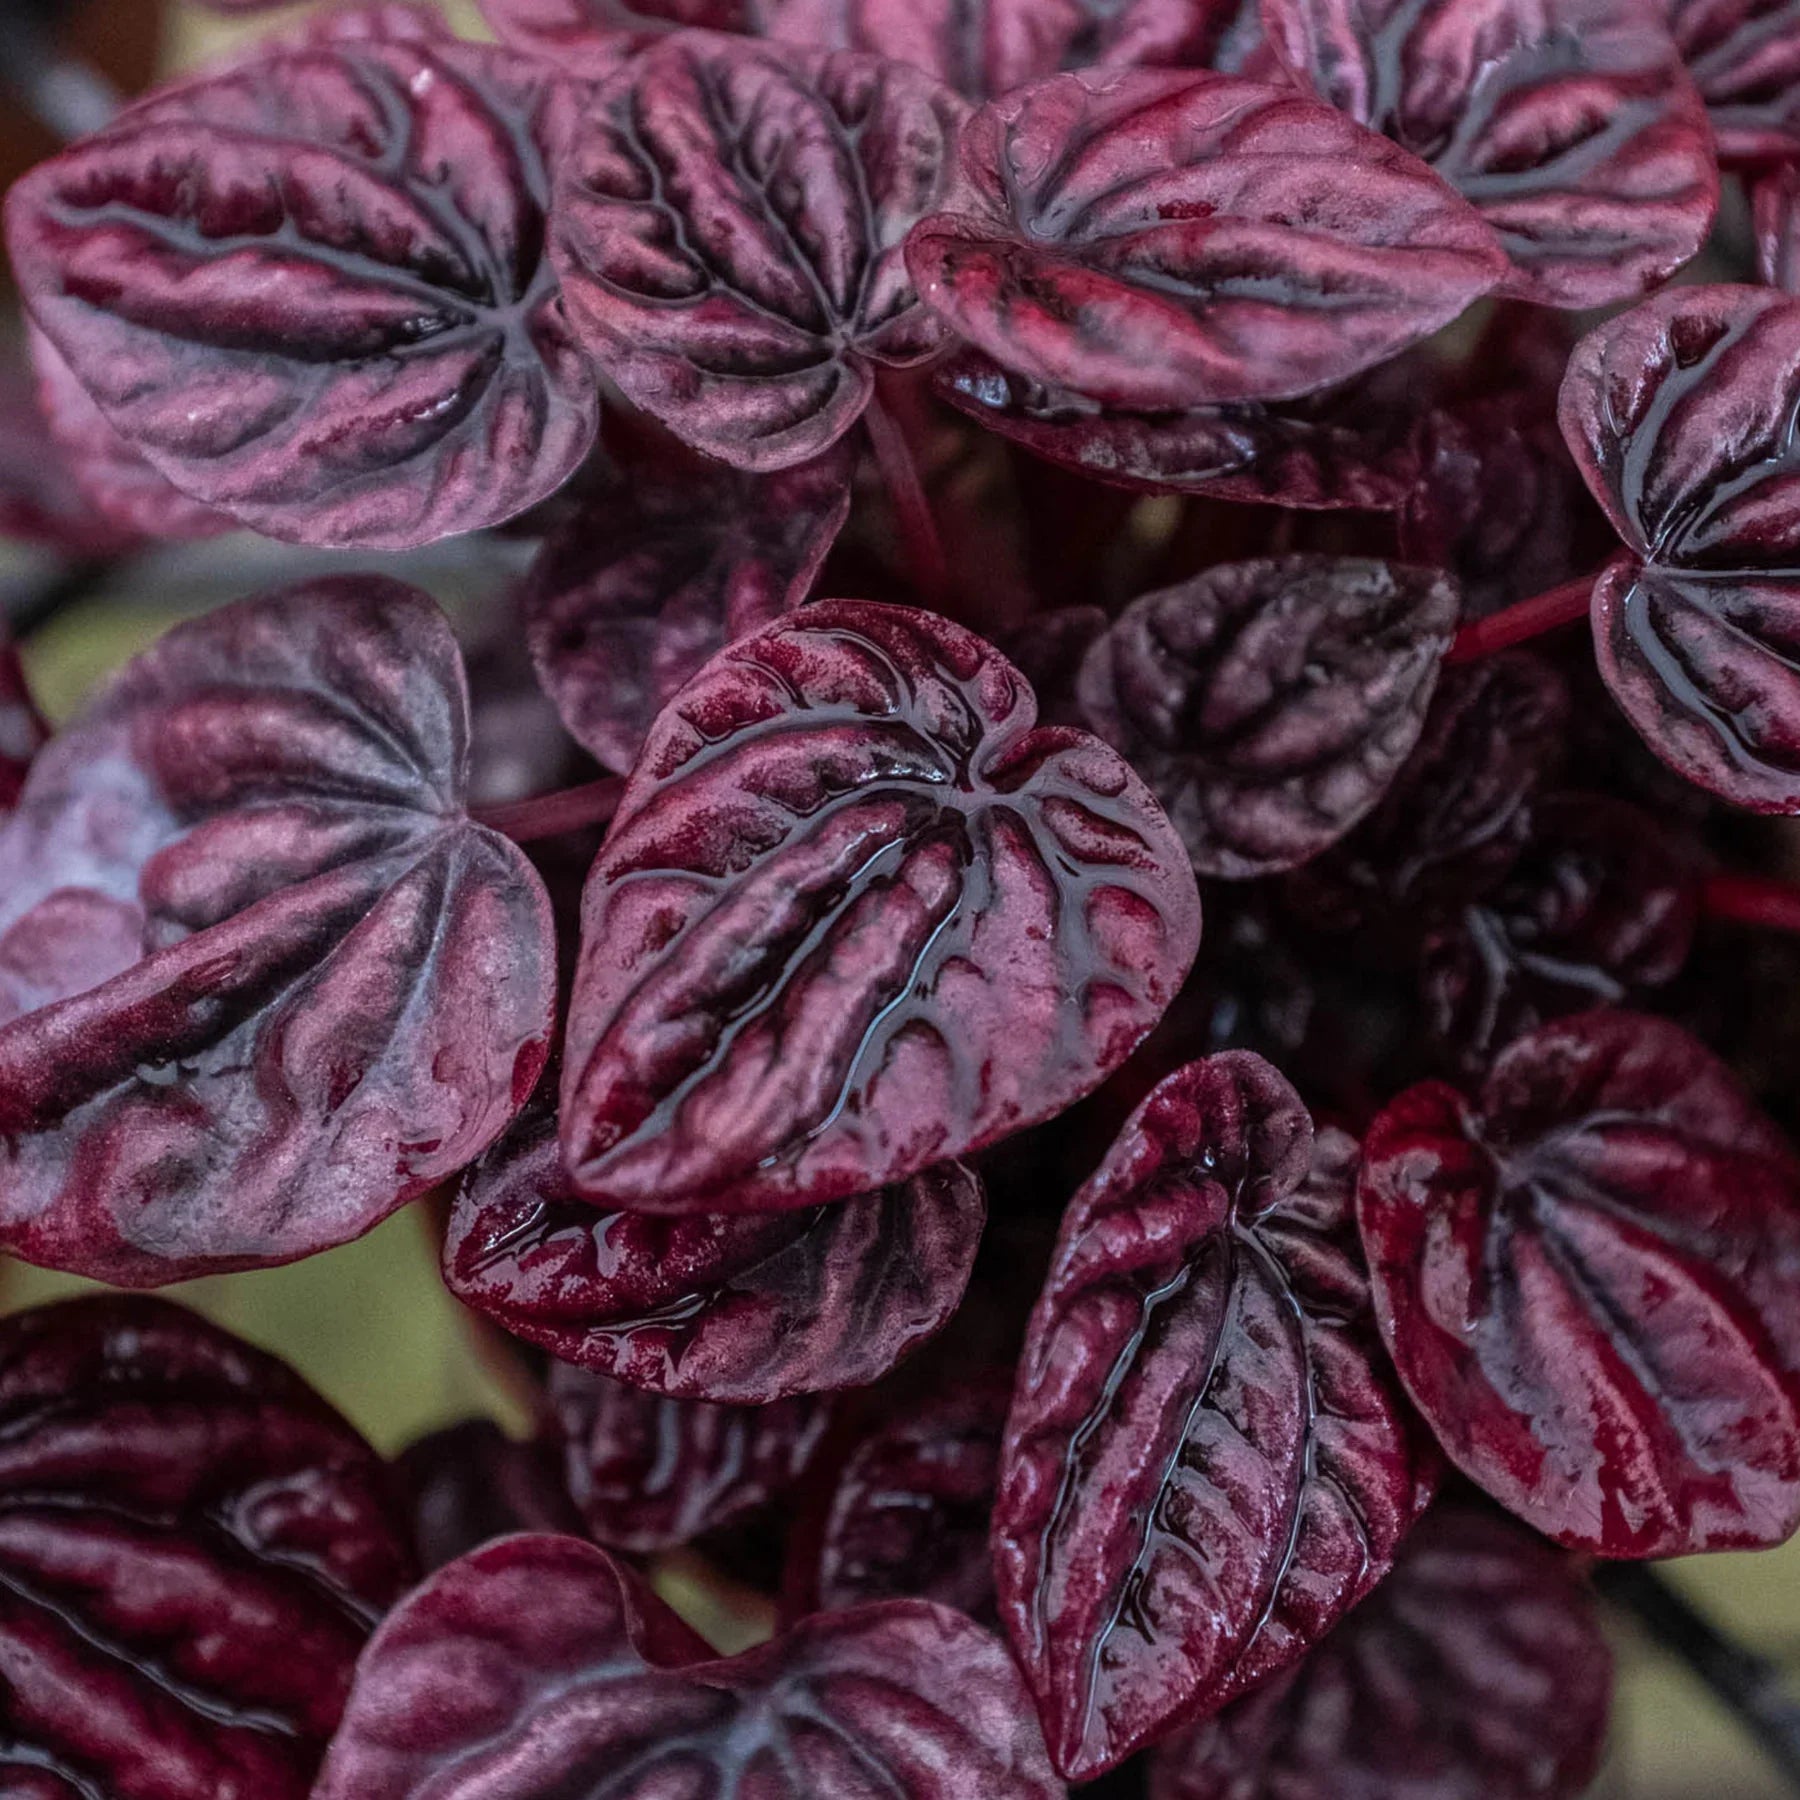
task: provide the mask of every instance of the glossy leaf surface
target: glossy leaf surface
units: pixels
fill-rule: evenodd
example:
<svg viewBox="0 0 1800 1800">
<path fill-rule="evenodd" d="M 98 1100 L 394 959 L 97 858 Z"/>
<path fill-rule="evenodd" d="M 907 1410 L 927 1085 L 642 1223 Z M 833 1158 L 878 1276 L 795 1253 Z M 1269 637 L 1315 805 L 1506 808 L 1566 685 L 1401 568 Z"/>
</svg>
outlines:
<svg viewBox="0 0 1800 1800">
<path fill-rule="evenodd" d="M 1669 17 L 1680 51 L 1708 107 L 1722 161 L 1755 164 L 1786 161 L 1800 154 L 1800 8 L 1791 0 L 1672 0 Z"/>
<path fill-rule="evenodd" d="M 486 1547 L 435 1575 L 390 1617 L 369 1649 L 315 1800 L 643 1800 L 718 1794 L 760 1800 L 842 1800 L 905 1795 L 908 1800 L 1052 1800 L 1062 1792 L 1051 1777 L 1015 1670 L 992 1637 L 950 1610 L 914 1601 L 817 1616 L 772 1642 L 732 1659 L 709 1660 L 705 1647 L 604 1553 L 570 1539 L 524 1536 Z"/>
<path fill-rule="evenodd" d="M 877 1192 L 806 1212 L 769 1217 L 702 1214 L 679 1218 L 603 1210 L 574 1197 L 564 1175 L 553 1117 L 530 1117 L 466 1178 L 453 1206 L 444 1249 L 445 1282 L 458 1297 L 554 1356 L 647 1390 L 680 1398 L 755 1405 L 796 1394 L 869 1385 L 943 1326 L 962 1299 L 985 1218 L 980 1180 L 959 1164 L 941 1164 Z"/>
<path fill-rule="evenodd" d="M 32 1800 L 95 1795 L 162 1800 L 304 1800 L 349 1689 L 352 1667 L 369 1629 L 411 1578 L 411 1553 L 378 1456 L 288 1368 L 180 1308 L 155 1300 L 107 1295 L 41 1308 L 0 1321 L 0 1559 L 0 1653 L 6 1669 L 5 1739 L 0 1744 L 0 1789 Z"/>
<path fill-rule="evenodd" d="M 1111 407 L 1152 411 L 1304 395 L 1368 369 L 1446 324 L 1503 279 L 1508 264 L 1489 226 L 1415 158 L 1331 109 L 1291 91 L 1218 75 L 1128 70 L 1063 75 L 990 102 L 972 118 L 962 143 L 976 204 L 924 221 L 908 243 L 908 263 L 928 304 L 960 335 L 1015 374 Z"/>
<path fill-rule="evenodd" d="M 1179 1069 L 1153 1091 L 1070 1206 L 1028 1332 L 1003 1450 L 992 1540 L 1001 1617 L 1038 1704 L 1053 1761 L 1070 1780 L 1087 1779 L 1298 1658 L 1378 1581 L 1434 1485 L 1436 1463 L 1381 1355 L 1350 1215 L 1355 1143 L 1335 1130 L 1319 1136 L 1286 1079 L 1255 1055 L 1232 1051 Z"/>
<path fill-rule="evenodd" d="M 309 544 L 399 549 L 505 520 L 555 490 L 588 451 L 598 419 L 593 372 L 567 332 L 544 246 L 549 164 L 572 124 L 578 97 L 544 71 L 502 50 L 451 42 L 332 39 L 243 63 L 153 94 L 13 187 L 6 207 L 8 247 L 27 307 L 118 432 L 184 494 L 272 536 Z"/>
<path fill-rule="evenodd" d="M 545 542 L 521 598 L 534 661 L 569 730 L 604 766 L 628 771 L 657 712 L 716 651 L 804 601 L 849 511 L 852 459 L 841 451 L 779 475 L 758 478 L 710 466 L 631 475 L 601 494 Z"/>
<path fill-rule="evenodd" d="M 1135 601 L 1086 655 L 1077 689 L 1087 723 L 1127 756 L 1163 804 L 1200 874 L 1244 880 L 1297 866 L 1334 843 L 1375 806 L 1418 740 L 1442 658 L 1455 631 L 1460 603 L 1453 583 L 1430 572 L 1359 559 L 1294 556 L 1215 566 L 1182 585 Z"/>
<path fill-rule="evenodd" d="M 855 425 L 873 391 L 875 365 L 913 363 L 940 347 L 944 329 L 920 304 L 902 259 L 902 240 L 920 215 L 959 199 L 955 147 L 967 105 L 916 68 L 867 56 L 764 47 L 741 38 L 679 33 L 643 52 L 598 91 L 559 175 L 554 246 L 574 324 L 600 365 L 625 394 L 701 452 L 753 472 L 788 468 L 821 454 Z"/>
<path fill-rule="evenodd" d="M 1031 691 L 994 649 L 957 625 L 914 609 L 835 600 L 806 607 L 723 652 L 669 705 L 652 729 L 587 887 L 562 1093 L 562 1148 L 576 1188 L 596 1200 L 647 1211 L 755 1211 L 806 1205 L 866 1192 L 1053 1115 L 1096 1086 L 1146 1034 L 1187 972 L 1199 937 L 1199 904 L 1185 854 L 1154 800 L 1115 752 L 1079 731 L 1035 725 Z"/>
<path fill-rule="evenodd" d="M 1495 1497 L 1552 1539 L 1608 1557 L 1652 1557 L 1780 1543 L 1800 1524 L 1800 1337 L 1790 1300 L 1800 1268 L 1800 1162 L 1718 1059 L 1675 1025 L 1631 1013 L 1598 1011 L 1544 1026 L 1501 1054 L 1476 1101 L 1429 1082 L 1393 1100 L 1368 1131 L 1357 1212 L 1369 1253 L 1382 1332 L 1407 1387 L 1453 1461 Z"/>
<path fill-rule="evenodd" d="M 38 756 L 17 811 L 0 834 L 0 1241 L 25 1259 L 134 1286 L 295 1259 L 356 1236 L 478 1155 L 525 1099 L 544 1063 L 553 1002 L 554 954 L 547 896 L 519 850 L 463 813 L 468 708 L 459 653 L 442 614 L 419 591 L 375 577 L 337 577 L 226 607 L 168 633 Z"/>
</svg>

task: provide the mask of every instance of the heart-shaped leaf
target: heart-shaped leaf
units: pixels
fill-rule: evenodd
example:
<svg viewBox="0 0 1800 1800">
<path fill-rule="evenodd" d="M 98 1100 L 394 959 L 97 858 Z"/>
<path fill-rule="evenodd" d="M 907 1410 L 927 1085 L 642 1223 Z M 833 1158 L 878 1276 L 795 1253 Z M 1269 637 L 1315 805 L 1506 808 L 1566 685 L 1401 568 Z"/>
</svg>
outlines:
<svg viewBox="0 0 1800 1800">
<path fill-rule="evenodd" d="M 492 1539 L 522 1531 L 581 1533 L 582 1521 L 564 1487 L 558 1462 L 542 1443 L 513 1440 L 490 1420 L 470 1420 L 428 1435 L 409 1446 L 397 1460 L 396 1471 L 411 1506 L 414 1539 L 423 1568 L 434 1570 Z"/>
<path fill-rule="evenodd" d="M 944 1163 L 873 1193 L 802 1214 L 668 1217 L 602 1210 L 573 1198 L 564 1175 L 553 1116 L 529 1117 L 467 1177 L 452 1207 L 443 1260 L 446 1283 L 459 1298 L 554 1356 L 647 1390 L 680 1398 L 757 1405 L 792 1395 L 871 1384 L 941 1328 L 962 1300 L 986 1216 L 980 1180 L 959 1164 Z"/>
<path fill-rule="evenodd" d="M 627 1800 L 706 1795 L 815 1800 L 881 1795 L 917 1800 L 1061 1800 L 1016 1673 L 998 1642 L 964 1617 L 925 1602 L 903 1602 L 814 1617 L 776 1640 L 732 1659 L 717 1659 L 606 1554 L 572 1539 L 524 1535 L 484 1548 L 437 1573 L 390 1615 L 368 1649 L 314 1800 L 543 1800 L 580 1794 Z"/>
<path fill-rule="evenodd" d="M 1053 1761 L 1068 1779 L 1085 1780 L 1297 1659 L 1378 1581 L 1435 1483 L 1436 1462 L 1382 1359 L 1350 1216 L 1356 1145 L 1336 1130 L 1319 1134 L 1289 1084 L 1257 1055 L 1231 1051 L 1178 1070 L 1147 1098 L 1067 1211 L 1043 1291 L 1032 1313 L 1002 1455 L 992 1538 L 1001 1617 L 1037 1701 Z"/>
<path fill-rule="evenodd" d="M 634 53 L 661 36 L 685 27 L 725 32 L 751 31 L 767 0 L 478 0 L 481 11 L 501 41 L 541 58 L 566 73 L 591 81 L 603 80 L 623 66 Z"/>
<path fill-rule="evenodd" d="M 764 1405 L 712 1404 L 649 1393 L 559 1362 L 550 1370 L 549 1393 L 562 1446 L 565 1484 L 593 1538 L 620 1549 L 645 1554 L 683 1545 L 763 1506 L 798 1480 L 815 1454 L 830 1417 L 828 1402 L 808 1395 Z"/>
<path fill-rule="evenodd" d="M 1079 699 L 1088 724 L 1127 756 L 1163 804 L 1201 874 L 1241 881 L 1297 866 L 1337 841 L 1375 806 L 1415 746 L 1460 607 L 1454 584 L 1435 573 L 1358 559 L 1292 556 L 1216 566 L 1189 581 L 1133 603 L 1086 655 L 1079 680 Z"/>
<path fill-rule="evenodd" d="M 1076 730 L 1034 726 L 1034 700 L 1019 674 L 981 639 L 933 613 L 835 600 L 804 607 L 724 651 L 671 702 L 653 727 L 588 883 L 562 1090 L 562 1143 L 575 1188 L 592 1199 L 645 1211 L 750 1211 L 809 1205 L 872 1190 L 1051 1116 L 1100 1083 L 1150 1029 L 1187 972 L 1199 939 L 1199 902 L 1184 850 L 1152 797 L 1112 749 Z"/>
<path fill-rule="evenodd" d="M 920 303 L 902 259 L 902 240 L 920 215 L 961 199 L 954 152 L 967 104 L 919 70 L 875 57 L 762 46 L 743 38 L 681 32 L 645 51 L 600 88 L 558 176 L 554 244 L 572 319 L 591 352 L 627 397 L 663 421 L 687 444 L 737 467 L 767 473 L 818 456 L 856 424 L 873 391 L 875 365 L 913 363 L 940 347 L 944 329 Z"/>
<path fill-rule="evenodd" d="M 1558 307 L 1592 307 L 1628 299 L 1657 284 L 1698 252 L 1711 226 L 1720 188 L 1705 105 L 1683 66 L 1669 30 L 1637 0 L 1262 0 L 1263 19 L 1271 44 L 1302 83 L 1353 117 L 1416 153 L 1477 207 L 1498 234 L 1514 266 L 1505 293 Z"/>
<path fill-rule="evenodd" d="M 1509 265 L 1490 227 L 1421 162 L 1330 108 L 1289 90 L 1207 73 L 1128 70 L 1070 73 L 1015 92 L 980 108 L 963 134 L 963 154 L 976 206 L 927 218 L 908 240 L 907 260 L 926 303 L 961 335 L 1013 373 L 1108 406 L 1150 412 L 1303 395 L 1347 379 L 1439 329 L 1504 278 Z"/>
<path fill-rule="evenodd" d="M 1404 1381 L 1453 1461 L 1503 1504 L 1556 1541 L 1609 1557 L 1658 1557 L 1780 1543 L 1800 1525 L 1800 1333 L 1791 1299 L 1800 1275 L 1800 1162 L 1719 1060 L 1674 1024 L 1629 1013 L 1600 1011 L 1553 1023 L 1515 1042 L 1499 1057 L 1475 1101 L 1435 1082 L 1402 1093 L 1370 1126 L 1358 1189 L 1357 1216 L 1370 1257 L 1381 1330 Z"/>
<path fill-rule="evenodd" d="M 187 496 L 272 536 L 312 544 L 398 549 L 503 521 L 554 491 L 588 452 L 599 416 L 593 371 L 566 329 L 544 243 L 549 168 L 580 106 L 576 91 L 524 59 L 486 45 L 336 38 L 257 59 L 155 94 L 15 184 L 5 210 L 12 264 L 30 312 L 120 434 Z"/>
<path fill-rule="evenodd" d="M 1722 161 L 1752 164 L 1787 161 L 1800 154 L 1800 7 L 1792 0 L 1670 0 L 1670 21 L 1681 55 L 1706 102 Z"/>
<path fill-rule="evenodd" d="M 1592 1590 L 1572 1560 L 1485 1507 L 1449 1501 L 1434 1508 L 1401 1547 L 1391 1574 L 1291 1677 L 1277 1680 L 1152 1753 L 1150 1800 L 1399 1800 L 1574 1800 L 1589 1789 L 1605 1749 L 1612 1688 L 1612 1657 Z"/>
<path fill-rule="evenodd" d="M 543 1066 L 552 1018 L 555 961 L 548 899 L 521 851 L 462 811 L 468 709 L 459 653 L 444 618 L 420 592 L 377 577 L 337 577 L 226 607 L 167 634 L 38 756 L 17 811 L 0 838 L 0 1243 L 28 1260 L 133 1285 L 292 1260 L 356 1236 L 481 1153 L 524 1100 Z"/>
<path fill-rule="evenodd" d="M 353 1665 L 371 1626 L 413 1575 L 405 1524 L 392 1505 L 382 1460 L 285 1365 L 177 1307 L 145 1297 L 95 1296 L 15 1315 L 0 1323 L 0 1539 L 0 1655 L 6 1670 L 0 1790 L 30 1800 L 93 1795 L 215 1800 L 227 1795 L 304 1800 L 348 1693 Z"/>
<path fill-rule="evenodd" d="M 657 712 L 716 651 L 803 602 L 848 513 L 853 459 L 841 450 L 781 474 L 759 478 L 716 466 L 633 474 L 607 488 L 547 540 L 526 583 L 522 604 L 538 674 L 573 736 L 606 767 L 629 769 Z"/>
</svg>

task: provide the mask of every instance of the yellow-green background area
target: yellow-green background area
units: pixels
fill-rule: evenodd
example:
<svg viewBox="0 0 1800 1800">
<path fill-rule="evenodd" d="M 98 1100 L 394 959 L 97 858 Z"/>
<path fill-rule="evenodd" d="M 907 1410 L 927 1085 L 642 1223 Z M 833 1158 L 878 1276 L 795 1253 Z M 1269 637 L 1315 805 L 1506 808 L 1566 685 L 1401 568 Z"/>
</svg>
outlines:
<svg viewBox="0 0 1800 1800">
<path fill-rule="evenodd" d="M 432 1226 L 424 1207 L 413 1206 L 354 1244 L 286 1268 L 188 1283 L 170 1292 L 294 1364 L 384 1451 L 394 1452 L 423 1432 L 480 1413 L 520 1428 L 522 1410 L 480 1351 L 463 1314 L 439 1283 Z M 1770 1800 L 1786 1791 L 1726 1714 L 1677 1666 L 1623 1628 L 1619 1632 L 1621 1681 L 1613 1757 L 1595 1793 L 1611 1800 Z M 176 619 L 261 583 L 293 574 L 293 554 L 245 538 L 203 552 L 157 558 L 63 617 L 27 644 L 28 670 L 51 717 L 66 718 L 93 683 Z M 1773 1553 L 1694 1559 L 1667 1568 L 1672 1581 L 1738 1639 L 1792 1666 L 1800 1665 L 1800 1542 Z M 175 4 L 165 26 L 164 67 L 181 67 L 309 9 L 303 6 L 250 21 L 226 22 Z M 475 547 L 450 546 L 408 572 L 452 607 L 469 590 L 491 590 L 495 573 Z M 0 1284 L 0 1303 L 7 1311 L 82 1289 L 78 1280 L 11 1265 Z M 484 35 L 471 5 L 451 0 L 446 8 L 469 35 Z M 31 562 L 0 544 L 0 581 Z M 676 1598 L 685 1574 L 678 1561 L 660 1583 Z M 143 0 L 105 0 L 108 6 L 132 8 Z"/>
</svg>

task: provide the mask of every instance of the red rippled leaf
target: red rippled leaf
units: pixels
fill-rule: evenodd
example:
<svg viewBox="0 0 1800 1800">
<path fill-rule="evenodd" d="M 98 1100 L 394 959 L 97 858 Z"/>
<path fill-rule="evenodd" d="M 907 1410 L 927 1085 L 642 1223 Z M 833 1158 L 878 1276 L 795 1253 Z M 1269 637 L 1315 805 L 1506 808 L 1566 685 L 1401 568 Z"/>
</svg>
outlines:
<svg viewBox="0 0 1800 1800">
<path fill-rule="evenodd" d="M 876 1192 L 803 1213 L 668 1217 L 600 1209 L 573 1197 L 563 1171 L 554 1118 L 530 1116 L 467 1177 L 453 1204 L 442 1258 L 446 1283 L 459 1298 L 551 1355 L 646 1390 L 679 1398 L 756 1405 L 802 1393 L 869 1385 L 946 1324 L 967 1287 L 985 1217 L 981 1183 L 958 1163 L 941 1164 Z"/>
<path fill-rule="evenodd" d="M 602 86 L 558 175 L 554 246 L 575 328 L 620 390 L 694 447 L 737 467 L 762 472 L 792 467 L 825 451 L 856 423 L 873 393 L 875 366 L 915 363 L 941 346 L 945 330 L 920 303 L 901 255 L 906 232 L 923 213 L 960 201 L 955 151 L 967 104 L 917 69 L 873 57 L 778 47 L 715 34 L 683 33 L 658 42 Z"/>
<path fill-rule="evenodd" d="M 393 1613 L 370 1646 L 314 1800 L 542 1800 L 585 1792 L 628 1800 L 683 1794 L 826 1800 L 878 1794 L 917 1800 L 1056 1800 L 1059 1795 L 1013 1666 L 990 1635 L 946 1608 L 910 1601 L 816 1616 L 771 1642 L 732 1659 L 718 1659 L 606 1554 L 571 1539 L 526 1536 L 489 1546 L 440 1571 Z"/>
<path fill-rule="evenodd" d="M 1708 107 L 1721 160 L 1734 163 L 1763 163 L 1789 160 L 1800 154 L 1800 7 L 1792 0 L 1672 0 L 1669 17 L 1679 49 Z"/>
<path fill-rule="evenodd" d="M 0 1321 L 0 1523 L 0 1654 L 6 1666 L 5 1738 L 0 1744 L 0 1790 L 25 1796 L 154 1795 L 157 1800 L 217 1800 L 225 1794 L 303 1800 L 348 1694 L 354 1661 L 376 1619 L 410 1581 L 413 1561 L 380 1458 L 287 1367 L 179 1308 L 150 1298 L 105 1296 L 42 1308 Z"/>
<path fill-rule="evenodd" d="M 483 15 L 502 41 L 586 80 L 601 80 L 617 72 L 634 53 L 661 36 L 686 27 L 723 32 L 747 32 L 754 28 L 768 0 L 477 0 Z"/>
<path fill-rule="evenodd" d="M 229 606 L 168 633 L 38 756 L 0 851 L 0 1243 L 28 1260 L 134 1286 L 295 1259 L 356 1236 L 478 1155 L 523 1102 L 545 1061 L 553 1005 L 554 953 L 547 896 L 519 850 L 462 811 L 468 724 L 461 660 L 445 619 L 422 593 L 378 577 L 337 577 Z"/>
<path fill-rule="evenodd" d="M 758 478 L 714 465 L 632 474 L 604 491 L 547 539 L 526 583 L 522 601 L 535 666 L 572 735 L 605 766 L 629 769 L 657 712 L 715 652 L 803 602 L 848 514 L 853 459 L 841 449 L 784 473 Z"/>
<path fill-rule="evenodd" d="M 1380 1579 L 1435 1483 L 1436 1461 L 1382 1358 L 1350 1215 L 1356 1144 L 1335 1129 L 1318 1134 L 1289 1083 L 1255 1054 L 1230 1051 L 1181 1069 L 1154 1089 L 1069 1208 L 1028 1332 L 1002 1455 L 992 1541 L 1001 1617 L 1039 1707 L 1053 1761 L 1069 1779 L 1087 1779 L 1299 1658 Z"/>
<path fill-rule="evenodd" d="M 1356 1203 L 1384 1338 L 1407 1387 L 1453 1461 L 1508 1508 L 1557 1541 L 1609 1557 L 1655 1557 L 1780 1543 L 1800 1525 L 1800 1340 L 1791 1299 L 1800 1271 L 1800 1161 L 1721 1062 L 1674 1024 L 1630 1013 L 1598 1011 L 1546 1025 L 1503 1051 L 1475 1099 L 1433 1082 L 1399 1095 L 1369 1128 Z"/>
<path fill-rule="evenodd" d="M 1711 226 L 1720 187 L 1705 107 L 1655 9 L 1631 0 L 1263 0 L 1263 19 L 1271 43 L 1296 75 L 1325 99 L 1417 154 L 1474 204 L 1495 229 L 1514 267 L 1503 292 L 1542 304 L 1586 308 L 1628 299 L 1655 285 L 1698 252 Z"/>
<path fill-rule="evenodd" d="M 575 1188 L 593 1199 L 647 1211 L 752 1211 L 804 1206 L 868 1191 L 1056 1114 L 1097 1085 L 1149 1031 L 1186 974 L 1199 940 L 1199 902 L 1184 850 L 1152 797 L 1114 751 L 1078 730 L 1036 726 L 1033 697 L 1016 670 L 978 637 L 929 612 L 834 600 L 802 608 L 723 652 L 670 703 L 653 727 L 588 883 L 562 1090 L 562 1144 Z"/>
<path fill-rule="evenodd" d="M 1150 1800 L 1397 1800 L 1574 1800 L 1589 1789 L 1605 1747 L 1612 1690 L 1612 1658 L 1591 1588 L 1572 1560 L 1485 1508 L 1449 1501 L 1433 1509 L 1401 1547 L 1391 1574 L 1292 1676 L 1273 1682 L 1153 1753 L 1149 1779 Z"/>
<path fill-rule="evenodd" d="M 910 236 L 906 258 L 927 304 L 964 338 L 1015 374 L 1108 406 L 1150 412 L 1299 396 L 1348 379 L 1437 330 L 1504 279 L 1508 264 L 1491 228 L 1418 160 L 1337 112 L 1291 90 L 1208 73 L 1123 70 L 1062 75 L 989 102 L 970 120 L 961 146 L 975 204 L 926 219 Z"/>
<path fill-rule="evenodd" d="M 339 35 L 232 66 L 152 95 L 14 185 L 6 209 L 8 246 L 27 307 L 120 435 L 190 498 L 277 538 L 333 546 L 402 548 L 502 521 L 547 496 L 572 472 L 591 445 L 599 414 L 593 371 L 567 332 L 544 243 L 551 163 L 579 108 L 575 90 L 512 54 L 486 46 Z"/>
<path fill-rule="evenodd" d="M 1293 556 L 1215 566 L 1180 586 L 1136 600 L 1086 654 L 1077 691 L 1087 723 L 1127 756 L 1163 804 L 1200 874 L 1241 881 L 1295 867 L 1335 843 L 1376 805 L 1419 739 L 1442 657 L 1454 635 L 1460 604 L 1454 584 L 1433 572 L 1360 559 Z"/>
</svg>

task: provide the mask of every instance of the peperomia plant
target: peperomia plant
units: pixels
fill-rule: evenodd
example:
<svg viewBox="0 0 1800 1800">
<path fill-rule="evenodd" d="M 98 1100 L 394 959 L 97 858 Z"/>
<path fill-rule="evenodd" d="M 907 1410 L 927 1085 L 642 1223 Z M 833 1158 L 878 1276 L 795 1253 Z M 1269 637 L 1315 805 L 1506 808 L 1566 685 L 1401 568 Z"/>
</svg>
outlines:
<svg viewBox="0 0 1800 1800">
<path fill-rule="evenodd" d="M 0 527 L 51 568 L 0 637 L 0 1250 L 123 1289 L 270 1266 L 339 1246 L 416 1201 L 440 1234 L 442 1279 L 533 1418 L 528 1440 L 466 1420 L 385 1461 L 280 1363 L 165 1300 L 115 1293 L 0 1320 L 0 1792 L 44 1800 L 1044 1800 L 1090 1780 L 1110 1800 L 1575 1800 L 1606 1747 L 1608 1592 L 1679 1638 L 1679 1601 L 1628 1563 L 1785 1542 L 1800 1525 L 1800 1187 L 1789 817 L 1800 804 L 1800 16 L 1782 0 L 484 0 L 484 43 L 428 4 L 318 10 L 146 94 L 18 180 L 6 203 L 17 365 L 0 380 Z M 161 545 L 235 569 L 264 571 L 133 658 L 52 733 L 28 685 L 44 627 L 101 579 L 129 594 Z M 1716 1639 L 1703 1665 L 1796 1771 L 1800 1731 Z M 448 566 L 418 552 L 475 533 L 484 553 Z"/>
</svg>

